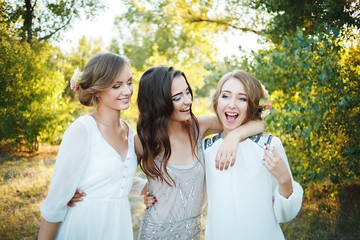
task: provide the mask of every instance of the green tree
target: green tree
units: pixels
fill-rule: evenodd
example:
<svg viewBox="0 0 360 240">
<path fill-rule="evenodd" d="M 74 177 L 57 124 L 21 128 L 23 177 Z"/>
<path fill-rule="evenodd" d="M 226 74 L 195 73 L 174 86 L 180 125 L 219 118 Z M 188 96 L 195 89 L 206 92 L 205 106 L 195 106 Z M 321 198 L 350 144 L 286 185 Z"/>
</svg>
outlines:
<svg viewBox="0 0 360 240">
<path fill-rule="evenodd" d="M 0 19 L 0 92 L 1 96 L 0 103 L 0 116 L 2 120 L 0 124 L 0 145 L 8 145 L 14 149 L 18 149 L 23 146 L 32 151 L 37 149 L 40 142 L 53 142 L 58 143 L 65 128 L 73 118 L 74 106 L 69 101 L 69 96 L 63 93 L 69 83 L 64 81 L 64 76 L 67 77 L 67 60 L 59 50 L 51 46 L 50 42 L 58 38 L 60 32 L 71 26 L 71 21 L 77 18 L 93 16 L 102 6 L 99 1 L 90 0 L 86 1 L 6 1 L 0 0 L 0 8 L 1 12 Z"/>
<path fill-rule="evenodd" d="M 222 68 L 211 64 L 206 67 L 214 72 L 205 79 L 208 83 L 215 85 L 220 76 L 226 71 L 236 68 L 246 69 L 263 82 L 273 94 L 272 98 L 275 106 L 275 113 L 268 121 L 268 127 L 282 138 L 293 167 L 295 178 L 303 183 L 320 182 L 330 180 L 334 186 L 345 184 L 359 179 L 360 167 L 359 130 L 360 114 L 358 110 L 360 104 L 359 99 L 359 85 L 360 79 L 358 58 L 356 54 L 359 50 L 359 40 L 356 34 L 359 27 L 359 22 L 357 17 L 359 13 L 359 1 L 354 2 L 346 1 L 302 1 L 298 3 L 291 1 L 260 1 L 251 1 L 248 6 L 267 11 L 274 17 L 269 19 L 269 28 L 260 31 L 270 44 L 268 49 L 253 53 L 241 60 L 234 58 L 227 59 Z M 352 40 L 355 47 L 348 47 Z"/>
<path fill-rule="evenodd" d="M 2 2 L 3 8 L 2 6 L 3 13 L 6 22 L 10 22 L 14 25 L 14 29 L 23 41 L 30 43 L 37 41 L 55 40 L 59 35 L 60 32 L 65 30 L 71 26 L 71 22 L 78 18 L 85 17 L 90 17 L 94 16 L 96 12 L 104 7 L 98 0 L 94 0 L 66 1 L 62 0 L 58 1 L 50 0 L 37 1 L 27 0 L 14 0 L 7 3 Z"/>
<path fill-rule="evenodd" d="M 246 5 L 253 9 L 268 13 L 271 17 L 264 32 L 274 43 L 281 43 L 284 37 L 291 35 L 295 36 L 297 29 L 301 29 L 304 37 L 323 33 L 329 29 L 342 29 L 341 33 L 344 37 L 348 37 L 352 28 L 360 28 L 359 14 L 360 10 L 360 5 L 358 0 L 353 1 L 345 0 L 297 0 L 293 1 L 287 0 L 281 0 L 277 1 L 269 0 L 257 0 L 255 1 L 249 1 Z"/>
<path fill-rule="evenodd" d="M 28 44 L 19 42 L 7 29 L 0 28 L 0 55 L 5 57 L 1 57 L 0 62 L 0 90 L 1 94 L 0 103 L 0 140 L 2 145 L 9 145 L 14 148 L 18 148 L 24 145 L 29 151 L 37 150 L 40 140 L 48 141 L 56 139 L 57 133 L 62 130 L 69 120 L 69 107 L 67 99 L 62 97 L 63 90 L 65 86 L 61 73 L 57 69 L 57 57 L 54 50 L 50 45 L 43 43 L 34 44 L 32 47 Z"/>
</svg>

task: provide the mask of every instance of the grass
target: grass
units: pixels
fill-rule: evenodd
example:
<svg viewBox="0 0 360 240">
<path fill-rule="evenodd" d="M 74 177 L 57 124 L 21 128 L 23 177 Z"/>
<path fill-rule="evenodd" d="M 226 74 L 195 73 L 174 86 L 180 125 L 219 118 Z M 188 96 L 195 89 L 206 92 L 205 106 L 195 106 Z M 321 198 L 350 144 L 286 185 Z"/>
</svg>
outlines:
<svg viewBox="0 0 360 240">
<path fill-rule="evenodd" d="M 51 177 L 58 148 L 53 146 L 49 147 L 41 146 L 38 152 L 34 153 L 0 153 L 0 239 L 37 239 L 38 229 L 41 218 L 39 208 L 47 193 Z M 337 189 L 334 194 L 329 194 L 322 190 L 324 184 L 309 186 L 305 189 L 304 199 L 302 209 L 298 215 L 293 221 L 281 224 L 286 239 L 347 239 L 351 240 L 360 239 L 360 183 L 353 183 Z M 142 215 L 145 209 L 142 198 L 130 197 L 134 234 L 137 237 Z M 139 171 L 137 175 L 143 175 Z M 206 216 L 206 208 L 204 212 Z"/>
</svg>

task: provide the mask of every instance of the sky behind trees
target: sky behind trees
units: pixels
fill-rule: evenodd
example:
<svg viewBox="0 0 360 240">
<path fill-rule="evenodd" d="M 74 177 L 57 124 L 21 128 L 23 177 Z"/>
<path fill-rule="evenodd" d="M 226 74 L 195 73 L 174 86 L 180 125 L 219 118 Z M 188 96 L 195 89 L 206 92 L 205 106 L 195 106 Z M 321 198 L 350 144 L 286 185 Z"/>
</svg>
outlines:
<svg viewBox="0 0 360 240">
<path fill-rule="evenodd" d="M 77 47 L 80 39 L 84 36 L 90 39 L 97 39 L 101 38 L 103 42 L 103 47 L 105 48 L 110 45 L 112 38 L 120 37 L 114 26 L 114 18 L 119 15 L 125 12 L 125 6 L 120 0 L 105 0 L 106 8 L 102 11 L 93 19 L 78 19 L 73 23 L 71 28 L 62 34 L 62 40 L 53 44 L 60 46 L 61 50 L 68 52 L 73 48 Z M 220 58 L 227 56 L 234 55 L 239 56 L 243 54 L 239 50 L 239 42 L 242 49 L 246 52 L 255 51 L 265 46 L 257 42 L 258 36 L 253 33 L 239 33 L 239 31 L 236 33 L 227 32 L 225 37 L 226 41 L 220 40 L 216 43 L 221 53 Z"/>
</svg>

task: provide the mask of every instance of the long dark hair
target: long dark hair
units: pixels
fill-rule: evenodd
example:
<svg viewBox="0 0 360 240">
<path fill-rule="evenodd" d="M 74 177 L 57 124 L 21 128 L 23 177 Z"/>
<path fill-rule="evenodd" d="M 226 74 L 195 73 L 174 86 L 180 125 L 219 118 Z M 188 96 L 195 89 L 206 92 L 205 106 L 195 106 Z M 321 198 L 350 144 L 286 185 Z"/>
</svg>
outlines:
<svg viewBox="0 0 360 240">
<path fill-rule="evenodd" d="M 142 144 L 143 148 L 143 155 L 139 160 L 139 164 L 144 173 L 151 178 L 166 182 L 168 185 L 172 186 L 171 182 L 175 184 L 174 180 L 170 176 L 166 168 L 171 154 L 171 147 L 168 132 L 168 123 L 173 110 L 173 103 L 171 93 L 171 88 L 172 80 L 179 76 L 183 76 L 189 88 L 192 97 L 193 93 L 184 73 L 171 67 L 165 66 L 156 66 L 149 69 L 142 75 L 140 80 L 137 100 L 138 108 L 140 113 L 137 123 L 137 133 Z M 191 120 L 184 123 L 190 138 L 193 155 L 196 155 L 197 140 L 199 136 L 199 127 L 198 122 L 190 107 Z M 164 154 L 160 166 L 156 166 L 154 159 L 163 151 Z M 167 176 L 163 175 L 162 168 Z"/>
</svg>

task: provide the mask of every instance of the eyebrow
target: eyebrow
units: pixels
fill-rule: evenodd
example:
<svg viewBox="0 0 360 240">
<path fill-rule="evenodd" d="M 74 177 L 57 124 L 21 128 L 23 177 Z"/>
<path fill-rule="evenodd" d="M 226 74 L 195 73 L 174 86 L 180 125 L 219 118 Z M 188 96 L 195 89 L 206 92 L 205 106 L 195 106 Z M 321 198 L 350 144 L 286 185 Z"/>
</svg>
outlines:
<svg viewBox="0 0 360 240">
<path fill-rule="evenodd" d="M 123 82 L 127 82 L 133 79 L 133 77 L 131 77 L 125 81 Z M 114 83 L 116 84 L 121 83 L 123 81 L 119 81 L 119 80 Z"/>
<path fill-rule="evenodd" d="M 220 93 L 224 93 L 224 92 L 228 93 L 232 93 L 232 92 L 228 90 L 224 90 Z M 247 94 L 245 93 L 239 93 L 237 94 L 247 96 Z"/>
<path fill-rule="evenodd" d="M 173 95 L 172 94 L 172 98 L 182 94 L 182 92 L 178 92 L 180 93 L 177 93 Z M 185 91 L 189 90 L 189 87 L 187 87 Z"/>
</svg>

